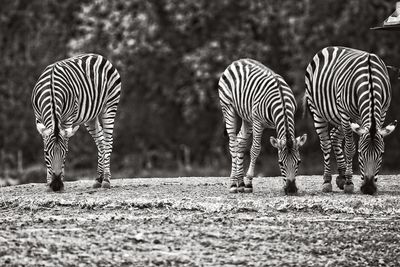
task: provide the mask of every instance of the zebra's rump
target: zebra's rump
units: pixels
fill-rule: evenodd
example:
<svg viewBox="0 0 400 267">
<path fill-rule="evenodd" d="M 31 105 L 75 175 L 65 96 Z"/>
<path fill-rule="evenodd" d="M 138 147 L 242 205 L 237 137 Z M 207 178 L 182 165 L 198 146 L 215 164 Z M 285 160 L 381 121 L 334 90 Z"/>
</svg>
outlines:
<svg viewBox="0 0 400 267">
<path fill-rule="evenodd" d="M 256 119 L 262 120 L 264 125 L 268 127 L 274 127 L 276 123 L 276 116 L 275 112 L 288 112 L 290 117 L 294 115 L 296 104 L 292 91 L 282 77 L 274 72 L 270 69 L 259 62 L 251 59 L 241 59 L 230 64 L 221 76 L 218 86 L 221 105 L 224 107 L 229 106 L 233 107 L 238 115 L 244 120 L 251 122 Z"/>
<path fill-rule="evenodd" d="M 372 114 L 379 123 L 381 118 L 388 108 L 391 97 L 391 91 L 390 82 L 386 67 L 382 60 L 376 55 L 359 50 L 343 47 L 327 47 L 317 53 L 307 67 L 305 79 L 306 87 L 306 100 L 312 112 L 318 115 L 328 122 L 336 126 L 340 126 L 343 116 L 350 117 L 352 121 L 360 122 L 364 120 Z"/>
<path fill-rule="evenodd" d="M 102 56 L 94 54 L 85 54 L 62 60 L 48 66 L 41 75 L 32 93 L 32 103 L 37 120 L 49 127 L 54 119 L 50 118 L 55 116 L 59 123 L 76 124 L 80 124 L 93 119 L 101 113 L 105 106 L 113 102 L 118 102 L 120 93 L 121 83 L 120 75 L 110 62 Z"/>
</svg>

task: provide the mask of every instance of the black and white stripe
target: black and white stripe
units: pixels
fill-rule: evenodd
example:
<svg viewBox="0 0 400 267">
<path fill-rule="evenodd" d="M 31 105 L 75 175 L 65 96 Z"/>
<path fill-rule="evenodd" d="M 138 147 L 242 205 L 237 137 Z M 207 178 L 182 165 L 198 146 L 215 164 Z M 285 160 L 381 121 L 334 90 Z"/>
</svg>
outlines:
<svg viewBox="0 0 400 267">
<path fill-rule="evenodd" d="M 232 63 L 222 74 L 218 86 L 220 101 L 227 132 L 229 136 L 229 147 L 232 159 L 231 179 L 230 192 L 252 192 L 252 179 L 254 175 L 254 167 L 261 148 L 261 137 L 264 128 L 275 128 L 277 133 L 277 138 L 271 137 L 271 144 L 278 149 L 278 155 L 280 170 L 286 181 L 285 193 L 295 193 L 297 189 L 295 182 L 295 178 L 300 160 L 298 148 L 306 142 L 306 135 L 295 139 L 294 116 L 296 104 L 292 91 L 282 77 L 257 61 L 249 59 L 242 59 Z M 246 176 L 248 180 L 244 181 L 243 159 L 245 150 L 251 134 L 253 135 L 250 157 L 250 164 Z M 237 135 L 238 119 L 241 119 L 241 128 Z"/>
<path fill-rule="evenodd" d="M 56 62 L 46 67 L 35 86 L 31 98 L 36 120 L 36 126 L 44 141 L 45 162 L 47 167 L 47 182 L 52 190 L 57 191 L 63 188 L 64 167 L 65 159 L 68 149 L 68 140 L 83 123 L 94 139 L 98 150 L 98 177 L 93 187 L 110 187 L 110 156 L 112 152 L 114 121 L 120 96 L 121 82 L 119 73 L 108 60 L 97 54 L 85 54 Z"/>
<path fill-rule="evenodd" d="M 342 47 L 327 47 L 317 53 L 307 67 L 305 80 L 306 86 L 305 101 L 308 105 L 313 116 L 315 128 L 319 138 L 324 157 L 324 180 L 323 191 L 332 191 L 331 179 L 330 156 L 332 144 L 337 161 L 339 174 L 336 180 L 338 187 L 349 193 L 354 191 L 352 179 L 352 162 L 355 152 L 355 145 L 353 139 L 353 131 L 360 135 L 358 146 L 360 170 L 364 181 L 360 191 L 364 193 L 372 194 L 376 192 L 376 176 L 381 165 L 384 148 L 383 137 L 391 133 L 395 128 L 396 122 L 383 128 L 384 120 L 391 101 L 391 88 L 389 78 L 385 64 L 377 55 L 354 49 Z M 342 145 L 344 140 L 344 150 Z M 330 132 L 329 127 L 333 128 Z"/>
</svg>

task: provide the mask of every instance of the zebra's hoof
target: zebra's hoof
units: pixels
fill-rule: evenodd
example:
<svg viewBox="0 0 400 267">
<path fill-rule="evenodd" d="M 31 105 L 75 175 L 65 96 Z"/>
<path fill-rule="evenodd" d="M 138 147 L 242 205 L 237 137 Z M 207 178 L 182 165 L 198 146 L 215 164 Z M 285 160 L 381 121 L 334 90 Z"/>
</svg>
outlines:
<svg viewBox="0 0 400 267">
<path fill-rule="evenodd" d="M 111 188 L 110 182 L 108 181 L 103 181 L 101 185 L 102 188 L 109 189 Z"/>
<path fill-rule="evenodd" d="M 229 193 L 238 193 L 238 188 L 235 186 L 233 186 L 229 188 Z"/>
<path fill-rule="evenodd" d="M 327 193 L 332 192 L 332 184 L 330 183 L 324 183 L 322 186 L 322 192 Z"/>
<path fill-rule="evenodd" d="M 339 189 L 343 190 L 344 188 L 345 180 L 344 176 L 340 175 L 339 174 L 336 178 L 336 184 Z"/>
<path fill-rule="evenodd" d="M 245 184 L 242 182 L 238 185 L 237 190 L 237 192 L 240 193 L 244 193 Z"/>
<path fill-rule="evenodd" d="M 253 193 L 253 188 L 244 188 L 244 193 Z"/>
<path fill-rule="evenodd" d="M 352 183 L 346 183 L 344 186 L 344 191 L 346 194 L 350 194 L 354 193 L 354 184 Z"/>
<path fill-rule="evenodd" d="M 244 193 L 252 193 L 253 191 L 253 189 L 252 184 L 247 184 L 244 189 Z"/>
<path fill-rule="evenodd" d="M 93 185 L 92 187 L 96 189 L 102 187 L 102 183 L 96 180 Z"/>
</svg>

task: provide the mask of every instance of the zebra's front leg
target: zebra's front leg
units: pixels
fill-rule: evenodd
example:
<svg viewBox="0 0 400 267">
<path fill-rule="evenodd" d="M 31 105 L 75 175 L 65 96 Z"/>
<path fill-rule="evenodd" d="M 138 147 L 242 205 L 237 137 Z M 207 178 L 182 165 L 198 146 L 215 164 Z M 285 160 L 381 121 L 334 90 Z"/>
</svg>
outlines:
<svg viewBox="0 0 400 267">
<path fill-rule="evenodd" d="M 101 117 L 103 127 L 104 145 L 103 171 L 103 175 L 102 188 L 111 188 L 110 182 L 111 178 L 110 163 L 110 159 L 113 146 L 113 136 L 114 122 L 116 114 L 117 108 L 117 104 L 107 108 Z"/>
<path fill-rule="evenodd" d="M 254 177 L 254 172 L 256 161 L 260 153 L 261 147 L 261 140 L 263 128 L 262 128 L 261 124 L 255 123 L 254 122 L 253 129 L 253 135 L 252 144 L 250 152 L 250 162 L 248 170 L 246 174 L 245 191 L 247 193 L 251 193 L 253 192 L 253 188 L 252 181 Z"/>
<path fill-rule="evenodd" d="M 338 187 L 339 188 L 343 190 L 344 189 L 345 179 L 345 174 L 346 168 L 345 159 L 343 153 L 342 145 L 344 136 L 341 130 L 337 128 L 333 128 L 331 131 L 331 139 L 333 148 L 336 158 L 338 169 L 338 175 L 336 178 L 336 183 Z"/>
<path fill-rule="evenodd" d="M 331 181 L 332 179 L 330 162 L 331 144 L 331 142 L 329 136 L 329 132 L 328 123 L 322 118 L 314 113 L 313 115 L 314 119 L 314 125 L 316 129 L 317 135 L 319 136 L 320 142 L 320 146 L 323 153 L 324 161 L 324 167 L 323 182 L 322 191 L 325 192 L 331 192 L 332 190 L 332 186 Z"/>
<path fill-rule="evenodd" d="M 345 146 L 344 148 L 346 160 L 346 166 L 345 177 L 344 192 L 347 193 L 353 193 L 354 191 L 354 185 L 352 181 L 352 173 L 353 175 L 352 167 L 352 163 L 355 152 L 355 146 L 353 138 L 353 133 L 350 126 L 350 123 L 343 125 L 344 132 L 345 138 Z"/>
<path fill-rule="evenodd" d="M 104 140 L 103 129 L 98 119 L 96 117 L 96 119 L 85 124 L 87 130 L 90 134 L 94 140 L 97 148 L 98 154 L 97 176 L 93 185 L 93 188 L 101 188 L 104 177 L 103 171 L 104 151 Z"/>
</svg>

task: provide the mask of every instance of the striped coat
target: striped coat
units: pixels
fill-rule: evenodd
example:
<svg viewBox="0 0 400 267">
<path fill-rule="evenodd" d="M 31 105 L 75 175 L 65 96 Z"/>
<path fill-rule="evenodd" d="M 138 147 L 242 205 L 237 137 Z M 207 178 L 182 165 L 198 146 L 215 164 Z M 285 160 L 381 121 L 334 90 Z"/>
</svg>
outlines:
<svg viewBox="0 0 400 267">
<path fill-rule="evenodd" d="M 33 90 L 31 99 L 36 121 L 37 130 L 43 136 L 45 160 L 47 168 L 47 182 L 50 188 L 55 191 L 63 189 L 64 165 L 65 159 L 68 149 L 68 140 L 76 132 L 80 125 L 84 125 L 94 139 L 98 149 L 98 177 L 95 183 L 94 187 L 110 187 L 110 155 L 112 150 L 114 121 L 120 96 L 121 80 L 118 72 L 109 61 L 100 55 L 92 54 L 85 54 L 56 62 L 48 66 L 39 78 Z"/>
<path fill-rule="evenodd" d="M 360 137 L 358 146 L 360 170 L 364 181 L 361 189 L 364 193 L 373 194 L 376 190 L 375 180 L 382 161 L 384 149 L 383 137 L 391 133 L 395 127 L 395 123 L 383 128 L 384 120 L 391 101 L 391 88 L 389 78 L 385 64 L 377 55 L 354 49 L 342 47 L 327 47 L 318 52 L 307 67 L 305 80 L 306 86 L 305 101 L 308 105 L 313 116 L 315 128 L 320 139 L 320 143 L 324 156 L 324 180 L 323 191 L 332 191 L 331 180 L 330 157 L 331 146 L 333 146 L 338 165 L 339 174 L 336 181 L 339 188 L 343 189 L 347 192 L 353 192 L 354 188 L 352 180 L 352 159 L 355 153 L 355 145 L 353 139 L 353 132 L 357 133 Z"/>
<path fill-rule="evenodd" d="M 298 148 L 306 142 L 306 135 L 295 139 L 294 116 L 296 104 L 292 91 L 282 77 L 257 61 L 249 59 L 242 59 L 232 63 L 222 74 L 218 86 L 220 101 L 227 132 L 229 136 L 229 147 L 232 159 L 230 192 L 252 192 L 252 179 L 254 175 L 254 167 L 261 148 L 261 138 L 264 127 L 276 129 L 277 138 L 271 137 L 271 144 L 278 149 L 278 160 L 281 172 L 286 182 L 285 193 L 295 193 L 297 189 L 295 182 L 295 178 L 300 160 Z M 246 176 L 248 181 L 244 181 L 243 160 L 244 152 L 251 135 L 253 135 L 250 156 L 250 164 Z M 240 130 L 237 135 L 237 130 L 240 125 Z"/>
</svg>

